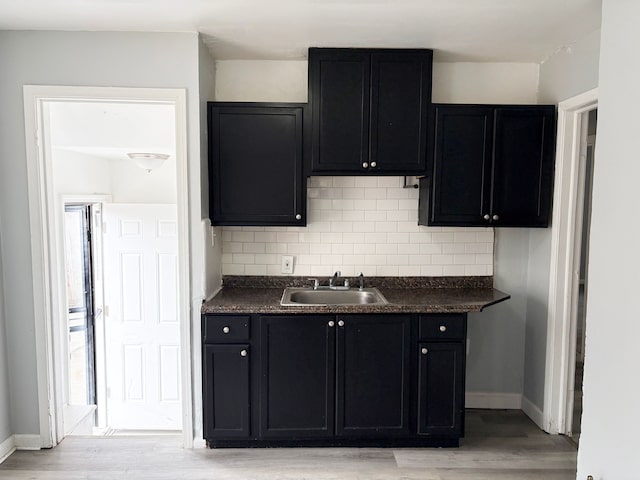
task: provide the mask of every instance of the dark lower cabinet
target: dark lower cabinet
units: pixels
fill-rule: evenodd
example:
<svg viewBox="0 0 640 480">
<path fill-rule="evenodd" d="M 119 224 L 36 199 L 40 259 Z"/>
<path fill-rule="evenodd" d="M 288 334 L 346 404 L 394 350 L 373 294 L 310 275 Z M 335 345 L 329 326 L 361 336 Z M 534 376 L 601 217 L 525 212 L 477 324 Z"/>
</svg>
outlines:
<svg viewBox="0 0 640 480">
<path fill-rule="evenodd" d="M 260 404 L 260 434 L 264 437 L 324 437 L 333 434 L 335 347 L 335 321 L 324 316 L 264 316 L 260 317 L 261 345 L 260 377 L 261 381 Z"/>
<path fill-rule="evenodd" d="M 418 393 L 418 434 L 443 435 L 461 435 L 464 410 L 464 343 L 446 343 L 424 342 L 419 344 L 420 359 L 419 366 Z"/>
<path fill-rule="evenodd" d="M 464 432 L 464 382 L 466 314 L 304 314 L 239 314 L 203 315 L 203 401 L 204 437 L 210 447 L 331 446 L 432 446 L 455 447 Z"/>
<path fill-rule="evenodd" d="M 249 387 L 249 344 L 236 344 L 230 345 L 222 344 L 220 345 L 205 345 L 203 352 L 204 394 L 203 403 L 206 407 L 203 412 L 204 422 L 204 438 L 245 438 L 250 435 L 249 410 L 250 406 Z"/>
<path fill-rule="evenodd" d="M 409 426 L 410 390 L 409 372 L 410 350 L 410 317 L 406 316 L 351 315 L 338 317 L 337 376 L 337 434 L 343 436 L 390 436 L 408 434 L 410 430 Z"/>
</svg>

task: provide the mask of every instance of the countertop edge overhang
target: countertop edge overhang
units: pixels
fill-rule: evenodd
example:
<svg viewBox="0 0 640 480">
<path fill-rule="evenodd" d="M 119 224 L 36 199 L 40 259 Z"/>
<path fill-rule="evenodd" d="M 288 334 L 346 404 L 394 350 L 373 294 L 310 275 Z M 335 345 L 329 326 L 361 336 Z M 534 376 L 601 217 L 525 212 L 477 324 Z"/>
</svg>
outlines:
<svg viewBox="0 0 640 480">
<path fill-rule="evenodd" d="M 245 313 L 274 314 L 346 314 L 361 313 L 365 314 L 418 313 L 455 313 L 478 312 L 489 306 L 502 302 L 510 298 L 510 295 L 496 289 L 489 288 L 393 288 L 377 287 L 389 302 L 383 305 L 337 305 L 315 306 L 281 306 L 280 301 L 283 291 L 283 287 L 270 287 L 224 286 L 213 298 L 202 305 L 201 313 L 206 314 Z"/>
</svg>

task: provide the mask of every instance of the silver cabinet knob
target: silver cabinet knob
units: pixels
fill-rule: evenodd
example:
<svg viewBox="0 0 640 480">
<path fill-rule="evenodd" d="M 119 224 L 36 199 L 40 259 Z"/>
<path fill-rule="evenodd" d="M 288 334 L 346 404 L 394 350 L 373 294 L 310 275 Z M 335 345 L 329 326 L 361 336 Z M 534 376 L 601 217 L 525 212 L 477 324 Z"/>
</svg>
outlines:
<svg viewBox="0 0 640 480">
<path fill-rule="evenodd" d="M 421 350 L 421 352 L 424 356 L 425 355 L 428 353 L 428 349 L 423 347 Z"/>
<path fill-rule="evenodd" d="M 248 354 L 248 353 L 246 349 L 242 349 L 244 350 L 241 350 L 240 354 L 242 357 L 246 357 Z"/>
<path fill-rule="evenodd" d="M 371 163 L 371 167 L 374 168 L 377 166 L 377 162 L 373 161 Z"/>
<path fill-rule="evenodd" d="M 490 218 L 491 218 L 489 214 L 485 214 L 483 218 L 486 220 L 490 220 Z"/>
<path fill-rule="evenodd" d="M 496 214 L 494 214 L 492 218 L 494 221 L 498 221 L 499 220 L 499 216 Z"/>
<path fill-rule="evenodd" d="M 444 325 L 440 325 L 439 328 L 440 332 L 445 332 L 447 329 L 448 328 Z"/>
<path fill-rule="evenodd" d="M 368 162 L 363 162 L 362 165 L 363 168 L 368 168 L 369 166 Z"/>
<path fill-rule="evenodd" d="M 346 324 L 345 323 L 343 320 L 339 320 L 338 323 L 339 326 L 342 327 Z"/>
<path fill-rule="evenodd" d="M 228 334 L 230 332 L 230 328 L 228 326 L 224 326 L 222 330 L 224 334 Z"/>
<path fill-rule="evenodd" d="M 335 326 L 335 322 L 332 320 L 328 322 L 328 326 L 330 327 L 334 327 Z"/>
<path fill-rule="evenodd" d="M 296 214 L 295 218 L 297 219 L 295 220 L 301 220 L 302 217 L 301 214 Z"/>
</svg>

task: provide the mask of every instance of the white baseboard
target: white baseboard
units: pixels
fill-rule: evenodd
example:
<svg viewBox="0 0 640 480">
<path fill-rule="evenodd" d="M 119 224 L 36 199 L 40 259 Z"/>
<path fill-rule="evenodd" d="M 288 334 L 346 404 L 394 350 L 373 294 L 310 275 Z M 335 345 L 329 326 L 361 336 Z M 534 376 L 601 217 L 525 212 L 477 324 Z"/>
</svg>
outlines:
<svg viewBox="0 0 640 480">
<path fill-rule="evenodd" d="M 16 434 L 14 437 L 15 446 L 17 450 L 40 450 L 42 445 L 40 435 L 36 435 Z"/>
<path fill-rule="evenodd" d="M 467 392 L 465 396 L 465 408 L 488 409 L 515 409 L 517 410 L 522 408 L 522 395 L 514 393 L 500 393 L 478 392 Z"/>
<path fill-rule="evenodd" d="M 540 428 L 544 430 L 543 423 L 543 411 L 539 408 L 532 402 L 528 398 L 523 395 L 522 398 L 522 409 L 525 414 Z"/>
<path fill-rule="evenodd" d="M 5 440 L 0 444 L 0 464 L 4 462 L 16 449 L 15 444 L 15 440 L 13 434 Z"/>
</svg>

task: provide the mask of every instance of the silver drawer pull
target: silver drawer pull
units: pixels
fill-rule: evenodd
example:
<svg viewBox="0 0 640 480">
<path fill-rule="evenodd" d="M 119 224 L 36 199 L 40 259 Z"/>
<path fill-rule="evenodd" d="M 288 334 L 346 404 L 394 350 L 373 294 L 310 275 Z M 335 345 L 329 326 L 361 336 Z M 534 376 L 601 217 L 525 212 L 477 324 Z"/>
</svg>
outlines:
<svg viewBox="0 0 640 480">
<path fill-rule="evenodd" d="M 328 322 L 328 326 L 330 327 L 334 327 L 335 323 L 332 319 L 331 321 Z"/>
<path fill-rule="evenodd" d="M 248 354 L 248 353 L 246 349 L 242 349 L 244 350 L 241 350 L 240 354 L 242 357 L 246 357 Z"/>
<path fill-rule="evenodd" d="M 439 329 L 441 333 L 442 332 L 446 332 L 447 328 L 445 325 L 440 325 Z"/>
<path fill-rule="evenodd" d="M 230 333 L 230 328 L 228 326 L 224 326 L 222 330 L 224 334 L 226 334 Z"/>
<path fill-rule="evenodd" d="M 425 355 L 428 353 L 428 349 L 423 347 L 421 350 L 421 352 L 424 356 Z"/>
<path fill-rule="evenodd" d="M 345 323 L 343 320 L 339 320 L 338 323 L 339 326 L 342 327 L 346 324 Z"/>
</svg>

